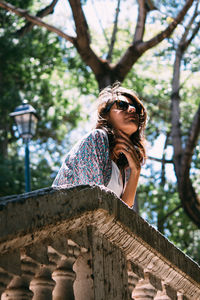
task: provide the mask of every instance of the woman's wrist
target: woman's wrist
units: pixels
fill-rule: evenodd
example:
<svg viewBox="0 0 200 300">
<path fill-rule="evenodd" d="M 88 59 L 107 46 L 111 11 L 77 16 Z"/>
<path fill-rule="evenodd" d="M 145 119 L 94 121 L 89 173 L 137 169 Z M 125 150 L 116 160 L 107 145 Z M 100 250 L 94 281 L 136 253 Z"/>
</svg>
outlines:
<svg viewBox="0 0 200 300">
<path fill-rule="evenodd" d="M 140 175 L 141 169 L 142 168 L 137 169 L 139 168 L 131 168 L 130 174 L 131 176 L 138 177 Z"/>
</svg>

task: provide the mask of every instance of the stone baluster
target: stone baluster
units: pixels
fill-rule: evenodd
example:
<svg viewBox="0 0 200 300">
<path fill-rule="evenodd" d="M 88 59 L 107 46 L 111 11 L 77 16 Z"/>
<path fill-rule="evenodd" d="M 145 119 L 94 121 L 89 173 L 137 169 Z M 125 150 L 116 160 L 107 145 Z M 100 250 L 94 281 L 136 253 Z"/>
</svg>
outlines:
<svg viewBox="0 0 200 300">
<path fill-rule="evenodd" d="M 144 279 L 140 279 L 137 284 L 132 293 L 132 299 L 143 300 L 148 300 L 152 299 L 153 300 L 155 295 L 157 291 L 150 281 L 150 275 L 149 273 L 145 273 L 144 275 Z"/>
<path fill-rule="evenodd" d="M 134 288 L 135 288 L 136 285 L 139 279 L 139 276 L 134 273 L 132 267 L 132 265 L 130 261 L 128 261 L 127 264 L 128 280 L 128 287 L 130 295 L 131 297 Z"/>
<path fill-rule="evenodd" d="M 27 300 L 32 299 L 33 294 L 31 290 L 29 288 L 29 284 L 25 278 L 19 276 L 15 276 L 11 281 L 7 287 L 1 298 L 3 300 Z"/>
<path fill-rule="evenodd" d="M 7 286 L 11 281 L 13 277 L 12 275 L 11 275 L 7 272 L 1 268 L 0 269 L 0 298 L 1 300 L 1 296 L 4 292 Z"/>
<path fill-rule="evenodd" d="M 61 259 L 67 257 L 61 254 L 52 247 L 50 246 L 48 246 L 48 254 L 49 262 L 48 266 L 51 268 L 52 272 L 56 269 L 58 264 L 60 260 L 63 260 Z"/>
<path fill-rule="evenodd" d="M 28 256 L 22 251 L 21 258 L 21 268 L 23 277 L 30 283 L 31 281 L 34 277 L 37 272 L 40 268 L 40 264 L 36 261 L 32 259 L 32 258 Z"/>
<path fill-rule="evenodd" d="M 190 300 L 180 292 L 178 292 L 177 295 L 177 300 Z"/>
<path fill-rule="evenodd" d="M 52 277 L 55 281 L 56 282 L 56 286 L 53 292 L 53 300 L 60 300 L 65 299 L 66 296 L 68 300 L 75 300 L 74 296 L 73 285 L 75 278 L 75 273 L 73 270 L 74 259 L 64 259 L 59 262 L 57 269 L 53 272 Z"/>
<path fill-rule="evenodd" d="M 177 295 L 176 291 L 175 291 L 169 286 L 165 284 L 162 284 L 162 290 L 158 290 L 158 291 L 154 299 L 155 300 L 172 300 L 177 299 Z"/>
<path fill-rule="evenodd" d="M 34 277 L 36 266 L 38 269 L 38 265 L 30 258 L 25 255 L 24 251 L 20 249 L 19 251 L 21 254 L 21 276 L 16 276 L 12 275 L 12 276 L 8 273 L 1 271 L 0 273 L 0 277 L 2 277 L 4 281 L 4 289 L 5 291 L 3 295 L 2 294 L 2 299 L 32 299 L 33 293 L 29 288 L 30 280 Z"/>
<path fill-rule="evenodd" d="M 34 295 L 33 300 L 51 300 L 52 298 L 52 292 L 54 288 L 55 284 L 55 282 L 52 278 L 51 274 L 51 270 L 45 266 L 42 266 L 33 279 L 30 284 L 30 289 L 33 291 Z"/>
<path fill-rule="evenodd" d="M 66 255 L 61 255 L 61 259 L 57 262 L 57 267 L 54 271 L 51 277 L 55 280 L 56 284 L 55 288 L 53 292 L 53 300 L 61 300 L 65 299 L 66 296 L 68 300 L 74 300 L 74 293 L 73 286 L 75 278 L 75 273 L 73 269 L 73 266 L 75 261 L 80 253 L 80 247 L 75 243 L 71 240 L 68 240 L 67 243 Z"/>
<path fill-rule="evenodd" d="M 76 279 L 74 283 L 74 291 L 75 299 L 82 300 L 88 299 L 93 300 L 94 298 L 94 291 L 92 273 L 92 268 L 91 263 L 92 265 L 91 256 L 89 252 L 83 251 L 86 252 L 79 255 L 79 256 L 74 264 L 74 270 L 76 274 Z"/>
<path fill-rule="evenodd" d="M 10 283 L 7 288 L 5 292 L 2 296 L 2 300 L 5 299 L 32 299 L 33 293 L 29 288 L 30 281 L 32 280 L 36 272 L 36 271 L 39 267 L 38 263 L 33 260 L 25 254 L 23 250 L 21 252 L 21 272 L 22 274 L 20 278 L 20 276 L 14 277 L 14 278 Z M 4 278 L 6 279 L 9 275 L 3 274 Z"/>
<path fill-rule="evenodd" d="M 139 279 L 138 276 L 131 271 L 128 271 L 128 285 L 130 293 L 131 295 L 133 291 L 133 290 L 135 287 Z"/>
</svg>

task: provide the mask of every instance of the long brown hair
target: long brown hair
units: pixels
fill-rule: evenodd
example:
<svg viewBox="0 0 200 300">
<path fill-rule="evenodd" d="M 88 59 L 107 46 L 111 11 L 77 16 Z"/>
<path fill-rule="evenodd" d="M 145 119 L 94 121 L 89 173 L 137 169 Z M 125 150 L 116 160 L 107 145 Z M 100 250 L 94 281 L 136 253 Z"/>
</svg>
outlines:
<svg viewBox="0 0 200 300">
<path fill-rule="evenodd" d="M 119 95 L 122 95 L 129 98 L 140 110 L 138 130 L 129 137 L 137 153 L 140 164 L 141 165 L 145 164 L 146 157 L 145 142 L 146 140 L 144 134 L 144 130 L 146 126 L 147 114 L 146 110 L 143 104 L 134 91 L 123 87 L 121 85 L 119 82 L 115 82 L 112 86 L 108 86 L 101 91 L 98 98 L 99 103 L 98 106 L 98 116 L 96 126 L 97 129 L 102 129 L 108 134 L 110 153 L 112 153 L 116 143 L 116 134 L 115 130 L 107 119 L 112 103 L 117 99 Z M 122 154 L 119 158 L 117 162 L 118 166 L 124 168 L 128 166 L 127 158 Z"/>
</svg>

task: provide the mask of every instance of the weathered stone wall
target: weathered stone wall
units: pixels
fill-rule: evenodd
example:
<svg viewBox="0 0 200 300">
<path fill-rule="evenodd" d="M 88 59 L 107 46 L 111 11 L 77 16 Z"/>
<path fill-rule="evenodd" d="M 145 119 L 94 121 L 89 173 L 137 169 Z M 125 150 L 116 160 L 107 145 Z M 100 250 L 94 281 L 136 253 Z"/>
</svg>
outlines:
<svg viewBox="0 0 200 300">
<path fill-rule="evenodd" d="M 93 300 L 153 299 L 158 300 L 179 299 L 187 299 L 200 300 L 200 269 L 198 265 L 178 249 L 163 236 L 133 211 L 124 205 L 112 192 L 97 186 L 81 186 L 76 188 L 56 190 L 49 188 L 21 195 L 2 198 L 0 202 L 0 291 L 1 299 L 63 300 L 67 299 L 84 300 Z"/>
</svg>

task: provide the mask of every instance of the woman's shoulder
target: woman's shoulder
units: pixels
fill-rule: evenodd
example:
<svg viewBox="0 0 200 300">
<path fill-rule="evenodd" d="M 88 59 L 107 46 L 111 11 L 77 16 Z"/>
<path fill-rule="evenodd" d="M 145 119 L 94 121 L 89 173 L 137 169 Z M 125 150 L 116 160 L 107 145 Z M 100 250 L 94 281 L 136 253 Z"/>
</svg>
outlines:
<svg viewBox="0 0 200 300">
<path fill-rule="evenodd" d="M 95 146 L 95 149 L 100 148 L 108 148 L 109 142 L 108 144 L 108 139 L 107 135 L 105 131 L 101 129 L 93 129 L 82 137 L 72 148 L 68 154 L 69 155 L 73 155 L 76 153 L 82 152 L 85 151 L 90 151 L 90 147 L 93 151 Z"/>
<path fill-rule="evenodd" d="M 107 133 L 102 129 L 94 129 L 90 131 L 87 135 L 87 136 L 97 138 L 107 138 Z"/>
<path fill-rule="evenodd" d="M 99 144 L 97 143 L 107 143 L 108 141 L 108 137 L 106 132 L 102 129 L 93 129 L 82 138 L 82 143 L 89 141 Z"/>
</svg>

